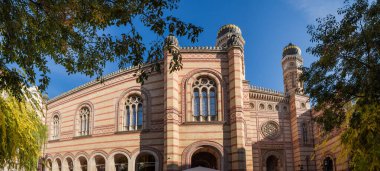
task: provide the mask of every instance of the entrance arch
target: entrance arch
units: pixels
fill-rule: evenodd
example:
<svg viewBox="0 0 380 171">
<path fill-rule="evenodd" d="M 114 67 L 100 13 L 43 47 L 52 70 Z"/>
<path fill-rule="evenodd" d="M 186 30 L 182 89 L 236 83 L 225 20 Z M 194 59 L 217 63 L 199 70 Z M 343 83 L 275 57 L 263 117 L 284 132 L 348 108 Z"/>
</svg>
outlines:
<svg viewBox="0 0 380 171">
<path fill-rule="evenodd" d="M 218 162 L 217 157 L 216 157 L 212 154 L 208 152 L 200 151 L 195 153 L 194 153 L 191 160 L 191 168 L 200 167 L 202 167 L 214 169 L 219 169 L 218 166 Z"/>
<path fill-rule="evenodd" d="M 228 170 L 228 165 L 226 161 L 224 161 L 224 156 L 223 147 L 219 144 L 215 142 L 209 141 L 200 141 L 192 144 L 185 148 L 185 149 L 182 154 L 182 170 L 185 170 L 191 168 L 200 166 L 208 168 L 216 169 L 221 171 Z"/>
<path fill-rule="evenodd" d="M 264 155 L 263 155 L 261 160 L 262 168 L 263 171 L 284 171 L 286 167 L 285 159 L 284 155 L 285 157 L 284 151 L 280 150 L 271 150 L 267 151 L 263 151 Z"/>
<path fill-rule="evenodd" d="M 276 156 L 272 155 L 268 157 L 266 161 L 266 169 L 267 167 L 266 171 L 278 171 L 279 169 L 279 160 Z"/>
</svg>

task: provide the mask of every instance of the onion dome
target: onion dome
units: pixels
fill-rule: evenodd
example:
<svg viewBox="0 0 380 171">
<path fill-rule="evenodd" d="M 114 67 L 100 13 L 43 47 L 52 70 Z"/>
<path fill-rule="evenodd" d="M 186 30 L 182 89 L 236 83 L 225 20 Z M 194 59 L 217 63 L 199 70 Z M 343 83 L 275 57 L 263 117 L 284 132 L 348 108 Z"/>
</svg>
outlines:
<svg viewBox="0 0 380 171">
<path fill-rule="evenodd" d="M 173 34 L 169 34 L 165 39 L 165 45 L 172 46 L 177 46 L 179 45 L 178 40 Z"/>
<path fill-rule="evenodd" d="M 288 55 L 301 55 L 301 49 L 297 46 L 291 43 L 290 43 L 285 47 L 284 47 L 282 55 L 283 58 Z"/>
<path fill-rule="evenodd" d="M 227 48 L 233 46 L 240 46 L 242 49 L 245 43 L 245 42 L 242 36 L 242 33 L 239 27 L 233 24 L 229 24 L 222 26 L 219 30 L 217 35 L 217 39 L 216 46 L 218 47 Z"/>
<path fill-rule="evenodd" d="M 219 29 L 217 38 L 219 38 L 228 33 L 232 33 L 239 34 L 241 35 L 242 33 L 239 27 L 233 24 L 228 24 L 223 26 Z"/>
</svg>

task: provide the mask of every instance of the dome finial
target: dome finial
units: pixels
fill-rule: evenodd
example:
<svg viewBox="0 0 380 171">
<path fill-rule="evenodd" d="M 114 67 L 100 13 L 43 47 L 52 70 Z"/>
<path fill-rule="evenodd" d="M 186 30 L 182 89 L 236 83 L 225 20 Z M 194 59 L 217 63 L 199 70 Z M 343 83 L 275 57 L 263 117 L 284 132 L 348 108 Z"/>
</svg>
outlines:
<svg viewBox="0 0 380 171">
<path fill-rule="evenodd" d="M 288 55 L 301 55 L 301 49 L 297 46 L 294 44 L 290 42 L 287 46 L 284 47 L 282 55 L 283 58 Z"/>
<path fill-rule="evenodd" d="M 233 24 L 229 24 L 222 26 L 219 30 L 217 35 L 217 39 L 216 46 L 218 47 L 227 48 L 231 46 L 239 46 L 243 48 L 245 42 L 242 36 L 242 33 L 239 27 Z"/>
</svg>

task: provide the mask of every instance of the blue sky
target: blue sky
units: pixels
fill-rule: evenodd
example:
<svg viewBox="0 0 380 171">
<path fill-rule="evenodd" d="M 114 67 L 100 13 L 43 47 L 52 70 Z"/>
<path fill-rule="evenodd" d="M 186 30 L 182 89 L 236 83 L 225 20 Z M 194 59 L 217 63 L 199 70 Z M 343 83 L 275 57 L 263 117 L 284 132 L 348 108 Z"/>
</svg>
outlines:
<svg viewBox="0 0 380 171">
<path fill-rule="evenodd" d="M 291 42 L 297 45 L 301 48 L 305 66 L 309 66 L 316 58 L 305 52 L 306 48 L 312 46 L 310 42 L 310 35 L 307 34 L 307 25 L 314 24 L 317 17 L 323 17 L 329 14 L 336 14 L 336 10 L 343 6 L 343 0 L 182 0 L 179 5 L 179 8 L 171 13 L 186 22 L 190 22 L 204 28 L 204 32 L 199 36 L 199 41 L 194 44 L 184 38 L 180 38 L 179 42 L 181 46 L 214 46 L 218 29 L 225 24 L 234 24 L 240 27 L 246 42 L 245 47 L 246 78 L 251 84 L 276 90 L 283 91 L 283 84 L 281 64 L 281 56 L 283 47 Z M 63 67 L 50 63 L 51 73 L 50 72 L 51 81 L 47 91 L 50 98 L 58 95 L 94 79 L 80 74 L 67 75 Z M 145 40 L 147 41 L 157 38 L 145 28 L 140 28 Z M 105 74 L 118 70 L 117 64 L 109 64 L 105 69 Z M 121 33 L 123 28 L 113 28 L 111 31 L 115 34 Z"/>
</svg>

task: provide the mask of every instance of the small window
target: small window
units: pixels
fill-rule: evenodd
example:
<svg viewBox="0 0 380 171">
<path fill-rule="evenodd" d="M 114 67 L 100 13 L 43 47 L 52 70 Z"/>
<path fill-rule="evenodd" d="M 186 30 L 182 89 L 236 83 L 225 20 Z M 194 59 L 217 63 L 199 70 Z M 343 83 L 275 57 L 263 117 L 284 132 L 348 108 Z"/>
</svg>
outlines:
<svg viewBox="0 0 380 171">
<path fill-rule="evenodd" d="M 277 104 L 275 107 L 276 111 L 279 111 L 279 106 Z"/>
<path fill-rule="evenodd" d="M 268 110 L 273 110 L 273 109 L 272 105 L 268 105 Z"/>
<path fill-rule="evenodd" d="M 90 123 L 90 109 L 87 107 L 82 107 L 80 110 L 80 128 L 79 135 L 83 136 L 88 135 L 89 135 Z"/>
<path fill-rule="evenodd" d="M 250 103 L 250 108 L 253 109 L 254 109 L 255 105 L 252 103 Z"/>
<path fill-rule="evenodd" d="M 308 144 L 308 133 L 307 124 L 306 123 L 302 123 L 302 130 L 303 144 Z"/>
<path fill-rule="evenodd" d="M 55 140 L 59 138 L 59 124 L 60 126 L 59 116 L 57 115 L 56 114 L 53 118 L 53 132 L 52 139 Z"/>
<path fill-rule="evenodd" d="M 260 110 L 264 110 L 265 108 L 264 104 L 260 104 L 259 108 L 260 106 Z"/>
<path fill-rule="evenodd" d="M 301 103 L 301 108 L 303 109 L 307 108 L 306 107 L 305 103 Z"/>
</svg>

